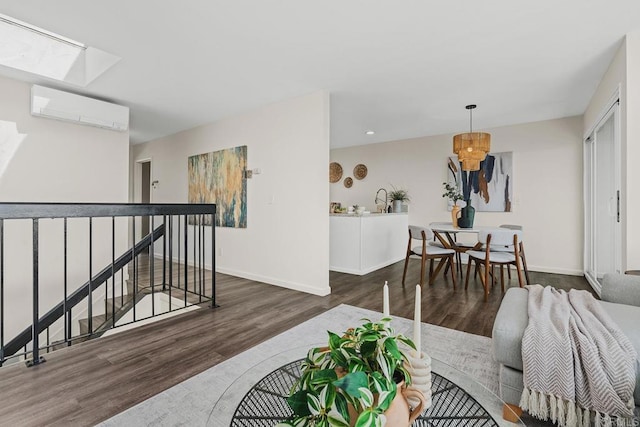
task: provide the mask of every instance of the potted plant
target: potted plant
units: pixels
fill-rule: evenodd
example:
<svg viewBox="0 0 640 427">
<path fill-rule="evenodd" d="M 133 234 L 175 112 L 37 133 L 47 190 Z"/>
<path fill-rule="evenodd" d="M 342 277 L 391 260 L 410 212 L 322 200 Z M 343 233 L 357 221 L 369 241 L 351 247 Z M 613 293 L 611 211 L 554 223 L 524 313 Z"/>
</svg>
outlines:
<svg viewBox="0 0 640 427">
<path fill-rule="evenodd" d="M 393 212 L 398 213 L 402 212 L 402 203 L 411 201 L 409 197 L 407 191 L 403 189 L 397 189 L 392 186 L 392 191 L 389 192 L 388 196 L 388 200 L 393 203 Z"/>
<path fill-rule="evenodd" d="M 448 183 L 444 182 L 443 184 L 445 192 L 441 197 L 447 197 L 453 204 L 451 212 L 452 219 L 452 223 L 454 227 L 458 227 L 458 215 L 460 211 L 460 207 L 456 204 L 458 200 L 463 200 L 463 197 L 459 189 L 456 184 L 452 185 Z"/>
<path fill-rule="evenodd" d="M 412 392 L 421 394 L 423 404 L 425 399 L 419 391 L 404 388 L 411 383 L 411 378 L 404 365 L 407 357 L 398 344 L 403 343 L 415 350 L 415 345 L 411 340 L 400 334 L 396 335 L 389 325 L 390 318 L 384 318 L 378 324 L 365 319 L 366 323 L 356 328 L 347 330 L 342 337 L 330 331 L 328 347 L 312 348 L 303 363 L 301 377 L 292 390 L 288 402 L 293 412 L 292 419 L 278 426 L 337 426 L 344 427 L 384 426 L 388 417 L 396 417 L 398 413 L 390 413 L 390 408 L 404 410 L 402 425 L 408 425 L 421 413 L 422 405 L 411 412 L 405 398 Z"/>
</svg>

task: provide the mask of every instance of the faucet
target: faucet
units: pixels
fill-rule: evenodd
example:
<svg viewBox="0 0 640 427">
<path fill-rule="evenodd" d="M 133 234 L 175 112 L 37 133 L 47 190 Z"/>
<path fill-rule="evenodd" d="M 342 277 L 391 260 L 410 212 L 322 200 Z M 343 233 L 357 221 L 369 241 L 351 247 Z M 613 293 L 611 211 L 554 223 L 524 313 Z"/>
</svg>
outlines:
<svg viewBox="0 0 640 427">
<path fill-rule="evenodd" d="M 377 190 L 374 203 L 377 206 L 379 202 L 379 201 L 383 201 L 385 206 L 383 210 L 383 213 L 387 211 L 387 207 L 388 195 L 387 190 L 383 188 L 381 188 Z M 379 193 L 383 190 L 385 194 L 385 198 L 384 199 L 380 199 L 379 197 Z"/>
</svg>

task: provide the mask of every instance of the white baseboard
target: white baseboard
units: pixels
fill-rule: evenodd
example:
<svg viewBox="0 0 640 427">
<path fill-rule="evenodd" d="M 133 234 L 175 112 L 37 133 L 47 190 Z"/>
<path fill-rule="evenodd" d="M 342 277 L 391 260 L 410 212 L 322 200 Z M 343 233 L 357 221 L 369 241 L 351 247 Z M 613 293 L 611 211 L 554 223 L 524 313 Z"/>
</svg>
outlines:
<svg viewBox="0 0 640 427">
<path fill-rule="evenodd" d="M 321 296 L 325 296 L 331 294 L 331 288 L 327 285 L 325 289 L 320 289 L 299 283 L 286 281 L 280 279 L 251 273 L 243 271 L 226 268 L 216 264 L 216 271 L 225 274 L 265 283 L 311 294 Z M 203 268 L 211 270 L 211 263 L 205 263 Z M 188 260 L 187 264 L 191 266 L 195 265 L 194 260 Z M 173 257 L 173 261 L 177 263 L 183 262 L 176 257 Z M 162 255 L 155 253 L 154 257 L 157 258 L 162 259 Z"/>
<path fill-rule="evenodd" d="M 332 266 L 331 265 L 329 269 L 332 271 L 351 274 L 356 275 L 365 275 L 380 269 L 396 263 L 405 259 L 405 256 L 400 257 L 391 261 L 385 262 L 375 266 L 364 269 L 359 270 L 340 267 Z"/>
<path fill-rule="evenodd" d="M 218 272 L 261 282 L 320 296 L 325 296 L 331 294 L 331 289 L 329 285 L 324 289 L 320 289 L 299 283 L 285 281 L 272 277 L 264 276 L 242 271 L 225 268 L 218 265 L 217 270 Z M 529 271 L 577 276 L 583 276 L 584 274 L 582 270 L 538 266 L 530 265 Z M 349 274 L 362 275 L 370 273 L 380 268 L 386 267 L 388 265 L 381 265 L 362 271 L 330 267 L 330 270 Z M 211 269 L 211 264 L 205 262 L 204 268 Z M 155 253 L 155 258 L 162 259 L 162 254 Z M 194 266 L 194 260 L 189 260 L 187 265 Z M 174 256 L 174 262 L 179 262 L 178 258 Z M 388 264 L 390 265 L 403 259 L 403 258 Z M 463 264 L 467 263 L 463 257 Z"/>
<path fill-rule="evenodd" d="M 326 288 L 320 289 L 303 284 L 300 283 L 284 281 L 279 279 L 245 272 L 222 267 L 218 267 L 217 271 L 221 273 L 256 281 L 262 282 L 286 288 L 319 296 L 325 296 L 331 294 L 331 289 L 327 284 Z"/>
<path fill-rule="evenodd" d="M 585 276 L 582 270 L 569 269 L 550 267 L 537 266 L 529 265 L 528 267 L 529 271 L 558 274 L 576 276 Z"/>
<path fill-rule="evenodd" d="M 355 275 L 363 275 L 368 273 L 359 270 L 344 268 L 340 267 L 330 266 L 330 271 Z"/>
<path fill-rule="evenodd" d="M 558 274 L 568 275 L 575 276 L 583 276 L 584 272 L 581 270 L 552 267 L 529 265 L 528 267 L 530 272 L 531 271 Z M 462 264 L 467 264 L 468 256 L 462 253 Z"/>
</svg>

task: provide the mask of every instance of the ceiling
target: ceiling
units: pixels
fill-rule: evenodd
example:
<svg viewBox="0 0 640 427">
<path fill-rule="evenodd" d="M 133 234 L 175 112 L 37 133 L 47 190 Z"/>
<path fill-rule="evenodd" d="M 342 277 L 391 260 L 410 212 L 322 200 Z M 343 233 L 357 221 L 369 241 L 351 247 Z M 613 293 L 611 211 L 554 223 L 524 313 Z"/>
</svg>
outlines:
<svg viewBox="0 0 640 427">
<path fill-rule="evenodd" d="M 121 61 L 84 88 L 65 84 L 2 68 L 0 74 L 127 105 L 131 110 L 131 143 L 143 142 L 317 90 L 328 90 L 331 95 L 331 148 L 464 131 L 469 127 L 465 104 L 475 103 L 474 129 L 479 129 L 582 114 L 625 34 L 640 28 L 640 2 L 636 0 L 564 0 L 560 1 L 466 0 L 449 1 L 415 0 L 384 1 L 380 0 L 188 0 L 181 2 L 162 0 L 32 0 L 28 1 L 0 0 L 0 12 L 122 57 Z M 365 135 L 366 130 L 375 130 L 375 135 Z"/>
</svg>

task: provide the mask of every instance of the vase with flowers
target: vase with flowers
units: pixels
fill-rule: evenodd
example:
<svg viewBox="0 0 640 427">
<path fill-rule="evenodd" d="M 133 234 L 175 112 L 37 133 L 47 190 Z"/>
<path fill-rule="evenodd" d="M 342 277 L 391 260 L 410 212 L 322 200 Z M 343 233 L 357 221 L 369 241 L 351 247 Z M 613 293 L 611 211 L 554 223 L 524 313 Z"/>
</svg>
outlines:
<svg viewBox="0 0 640 427">
<path fill-rule="evenodd" d="M 453 204 L 451 212 L 452 222 L 453 227 L 458 228 L 458 219 L 461 207 L 457 205 L 457 200 L 463 200 L 463 197 L 457 185 L 452 185 L 445 182 L 443 184 L 445 192 L 442 196 L 448 198 Z"/>
</svg>

